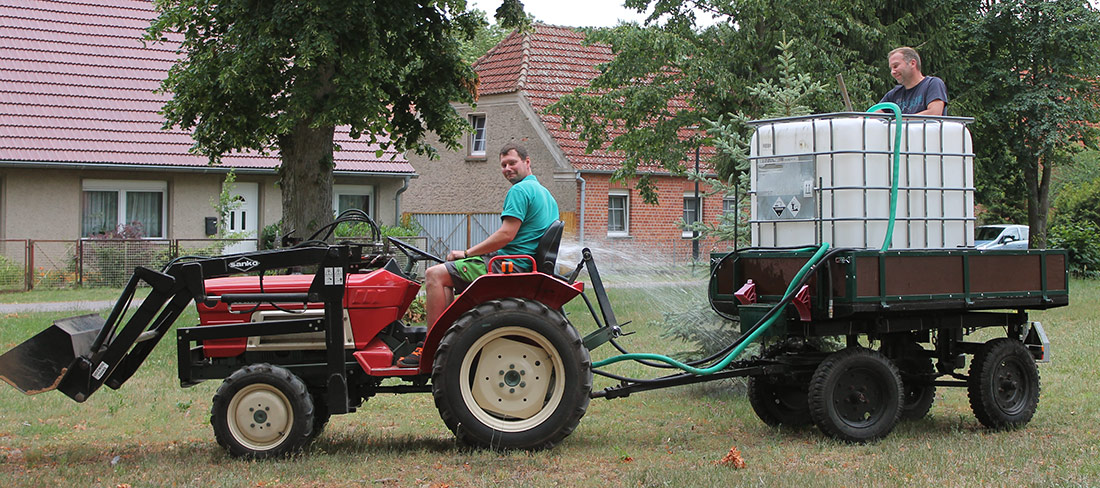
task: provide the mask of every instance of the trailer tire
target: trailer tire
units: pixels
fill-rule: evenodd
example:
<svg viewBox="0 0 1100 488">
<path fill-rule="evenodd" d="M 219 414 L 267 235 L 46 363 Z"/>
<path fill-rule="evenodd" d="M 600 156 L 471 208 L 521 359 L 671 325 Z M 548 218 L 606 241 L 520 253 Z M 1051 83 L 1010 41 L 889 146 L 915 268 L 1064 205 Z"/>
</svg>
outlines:
<svg viewBox="0 0 1100 488">
<path fill-rule="evenodd" d="M 791 427 L 802 427 L 812 424 L 808 402 L 808 378 L 801 374 L 796 376 L 792 375 L 776 375 L 750 376 L 747 381 L 747 394 L 751 407 L 761 421 L 772 427 L 783 425 Z M 816 354 L 818 350 L 803 343 L 781 342 L 764 349 L 760 356 L 767 361 L 792 353 L 797 355 Z"/>
<path fill-rule="evenodd" d="M 809 414 L 809 410 L 806 386 L 784 381 L 780 378 L 762 377 L 753 376 L 748 379 L 747 393 L 752 409 L 764 424 L 774 427 L 782 425 L 794 427 L 808 426 L 812 421 Z"/>
<path fill-rule="evenodd" d="M 253 459 L 259 459 L 283 456 L 301 450 L 311 440 L 314 418 L 313 401 L 301 379 L 283 368 L 267 364 L 253 364 L 241 368 L 224 380 L 213 397 L 211 412 L 211 422 L 217 442 L 229 451 L 232 456 Z"/>
<path fill-rule="evenodd" d="M 1026 425 L 1032 418 L 1037 408 L 1041 389 L 1039 372 L 1034 360 L 1027 348 L 1019 341 L 1009 338 L 998 338 L 986 342 L 975 355 L 970 369 L 968 381 L 968 394 L 971 406 L 978 420 L 986 427 L 997 429 L 1011 429 Z"/>
<path fill-rule="evenodd" d="M 444 422 L 462 443 L 482 448 L 535 450 L 553 447 L 573 431 L 586 411 L 592 384 L 591 359 L 577 332 L 560 313 L 535 301 L 507 298 L 483 303 L 461 316 L 444 336 L 435 355 L 432 372 L 432 387 L 434 400 Z"/>
<path fill-rule="evenodd" d="M 910 341 L 902 343 L 898 356 L 893 358 L 902 379 L 903 387 L 903 397 L 901 417 L 901 421 L 918 420 L 925 417 L 931 409 L 935 400 L 936 388 L 931 381 L 935 373 L 935 367 L 931 357 L 927 356 L 924 348 L 915 342 Z"/>
<path fill-rule="evenodd" d="M 832 354 L 825 358 L 817 368 L 810 382 L 808 401 L 812 420 L 824 434 L 849 442 L 867 442 L 883 438 L 890 433 L 897 423 L 901 413 L 903 387 L 897 368 L 882 353 L 859 347 L 851 347 Z"/>
</svg>

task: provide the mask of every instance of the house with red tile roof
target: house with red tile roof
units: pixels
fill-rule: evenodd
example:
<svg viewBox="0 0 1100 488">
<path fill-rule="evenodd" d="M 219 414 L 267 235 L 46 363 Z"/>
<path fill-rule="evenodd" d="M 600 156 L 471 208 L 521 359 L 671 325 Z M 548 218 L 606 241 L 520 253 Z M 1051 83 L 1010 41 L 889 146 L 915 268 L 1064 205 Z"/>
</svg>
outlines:
<svg viewBox="0 0 1100 488">
<path fill-rule="evenodd" d="M 156 91 L 177 57 L 178 42 L 145 43 L 141 38 L 155 15 L 151 0 L 0 0 L 0 239 L 71 239 L 96 234 L 126 223 L 140 222 L 145 236 L 169 239 L 205 238 L 205 219 L 216 214 L 211 202 L 219 196 L 226 173 L 232 168 L 238 177 L 233 191 L 244 199 L 244 205 L 231 216 L 233 230 L 252 232 L 281 219 L 281 194 L 276 182 L 277 156 L 245 152 L 226 155 L 220 166 L 210 166 L 206 157 L 191 152 L 191 134 L 177 129 L 161 130 L 165 120 L 158 112 L 170 95 Z M 378 146 L 351 138 L 337 127 L 335 163 L 334 211 L 353 207 L 365 209 L 381 223 L 394 224 L 402 211 L 400 196 L 417 173 L 403 155 L 388 150 L 377 156 Z"/>
<path fill-rule="evenodd" d="M 701 218 L 710 223 L 718 220 L 727 202 L 717 196 L 695 198 L 695 183 L 659 168 L 639 168 L 638 173 L 649 173 L 659 193 L 658 205 L 645 204 L 632 182 L 611 182 L 611 176 L 625 158 L 609 150 L 587 151 L 577 132 L 563 128 L 560 117 L 546 112 L 546 108 L 574 89 L 588 85 L 599 73 L 598 66 L 613 59 L 610 47 L 600 44 L 584 45 L 584 33 L 567 27 L 535 24 L 530 32 L 513 32 L 474 64 L 480 80 L 477 105 L 455 104 L 456 109 L 475 127 L 460 151 L 441 150 L 438 161 L 410 155 L 409 160 L 420 176 L 406 194 L 406 211 L 416 214 L 499 214 L 509 183 L 500 175 L 498 149 L 510 141 L 521 142 L 528 148 L 534 174 L 556 197 L 566 228 L 566 236 L 582 244 L 643 253 L 676 254 L 678 259 L 691 255 L 691 232 L 684 233 L 676 223 Z M 478 237 L 499 227 L 499 216 L 495 222 L 484 218 L 465 232 L 461 229 L 442 230 L 452 236 L 450 248 L 478 243 Z M 704 148 L 703 170 L 708 168 L 706 160 L 714 148 Z M 694 154 L 685 155 L 685 163 L 694 162 Z M 712 243 L 702 245 L 704 254 Z"/>
</svg>

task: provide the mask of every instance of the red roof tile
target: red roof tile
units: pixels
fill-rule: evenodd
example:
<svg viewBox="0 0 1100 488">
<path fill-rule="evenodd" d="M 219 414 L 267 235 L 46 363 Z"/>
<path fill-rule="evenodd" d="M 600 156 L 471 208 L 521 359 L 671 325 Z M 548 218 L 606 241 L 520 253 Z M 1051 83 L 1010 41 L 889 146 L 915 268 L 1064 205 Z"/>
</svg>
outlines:
<svg viewBox="0 0 1100 488">
<path fill-rule="evenodd" d="M 546 107 L 558 101 L 564 95 L 589 84 L 599 74 L 598 66 L 615 58 L 609 46 L 602 44 L 584 45 L 584 34 L 567 27 L 535 24 L 533 31 L 526 33 L 513 32 L 474 64 L 480 79 L 479 96 L 516 92 L 521 92 L 539 114 L 542 122 L 575 169 L 603 171 L 619 169 L 624 158 L 622 154 L 602 149 L 587 154 L 585 143 L 579 140 L 578 132 L 563 129 L 560 117 L 546 113 Z M 670 104 L 675 107 L 687 107 L 683 100 L 675 100 Z M 713 148 L 703 148 L 703 155 L 708 157 L 714 153 Z M 613 135 L 622 131 L 611 129 Z"/>
<path fill-rule="evenodd" d="M 177 56 L 178 36 L 170 36 L 175 42 L 143 43 L 142 36 L 155 14 L 151 0 L 0 0 L 0 161 L 39 163 L 70 163 L 157 166 L 206 167 L 208 158 L 188 152 L 193 142 L 189 133 L 178 130 L 161 131 L 165 119 L 158 113 L 169 95 L 154 93 Z M 389 150 L 376 157 L 377 145 L 351 138 L 338 127 L 335 142 L 343 149 L 334 153 L 337 171 L 393 173 L 414 173 L 402 154 Z M 233 167 L 274 169 L 279 158 L 249 152 L 227 154 L 222 165 Z"/>
</svg>

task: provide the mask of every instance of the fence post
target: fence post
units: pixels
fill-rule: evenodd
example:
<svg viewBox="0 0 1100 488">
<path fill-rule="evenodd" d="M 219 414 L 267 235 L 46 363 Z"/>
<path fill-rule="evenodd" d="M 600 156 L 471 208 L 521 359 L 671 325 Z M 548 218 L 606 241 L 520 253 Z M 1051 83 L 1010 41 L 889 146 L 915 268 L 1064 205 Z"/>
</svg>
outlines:
<svg viewBox="0 0 1100 488">
<path fill-rule="evenodd" d="M 83 288 L 83 271 L 84 263 L 83 256 L 84 258 L 83 247 L 83 239 L 78 239 L 76 249 L 76 261 L 78 284 Z"/>
<path fill-rule="evenodd" d="M 29 291 L 33 290 L 34 282 L 33 276 L 34 264 L 34 254 L 33 250 L 34 242 L 32 239 L 27 239 L 27 244 L 25 262 L 27 266 L 25 276 L 25 290 Z"/>
</svg>

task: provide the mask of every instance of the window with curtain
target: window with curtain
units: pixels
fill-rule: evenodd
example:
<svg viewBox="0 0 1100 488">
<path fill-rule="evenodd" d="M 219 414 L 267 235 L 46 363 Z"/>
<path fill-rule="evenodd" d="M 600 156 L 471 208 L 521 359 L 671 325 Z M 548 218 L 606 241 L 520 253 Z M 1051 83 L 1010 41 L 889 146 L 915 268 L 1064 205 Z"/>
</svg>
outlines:
<svg viewBox="0 0 1100 488">
<path fill-rule="evenodd" d="M 166 182 L 160 181 L 92 180 L 84 180 L 83 185 L 81 235 L 85 237 L 121 231 L 128 226 L 133 230 L 140 229 L 140 236 L 150 238 L 163 238 L 165 234 L 165 196 L 167 188 Z"/>
<path fill-rule="evenodd" d="M 624 236 L 628 235 L 629 224 L 628 205 L 628 194 L 622 193 L 609 193 L 608 216 L 608 236 Z"/>
<path fill-rule="evenodd" d="M 373 203 L 374 189 L 372 185 L 336 184 L 333 187 L 333 210 L 336 215 L 348 209 L 359 209 L 374 217 L 373 208 Z"/>
<path fill-rule="evenodd" d="M 685 224 L 691 224 L 698 221 L 700 216 L 700 204 L 701 198 L 696 198 L 693 193 L 692 195 L 685 195 L 683 201 L 683 220 Z M 683 237 L 693 237 L 693 232 L 689 230 L 685 230 L 682 234 Z"/>
</svg>

